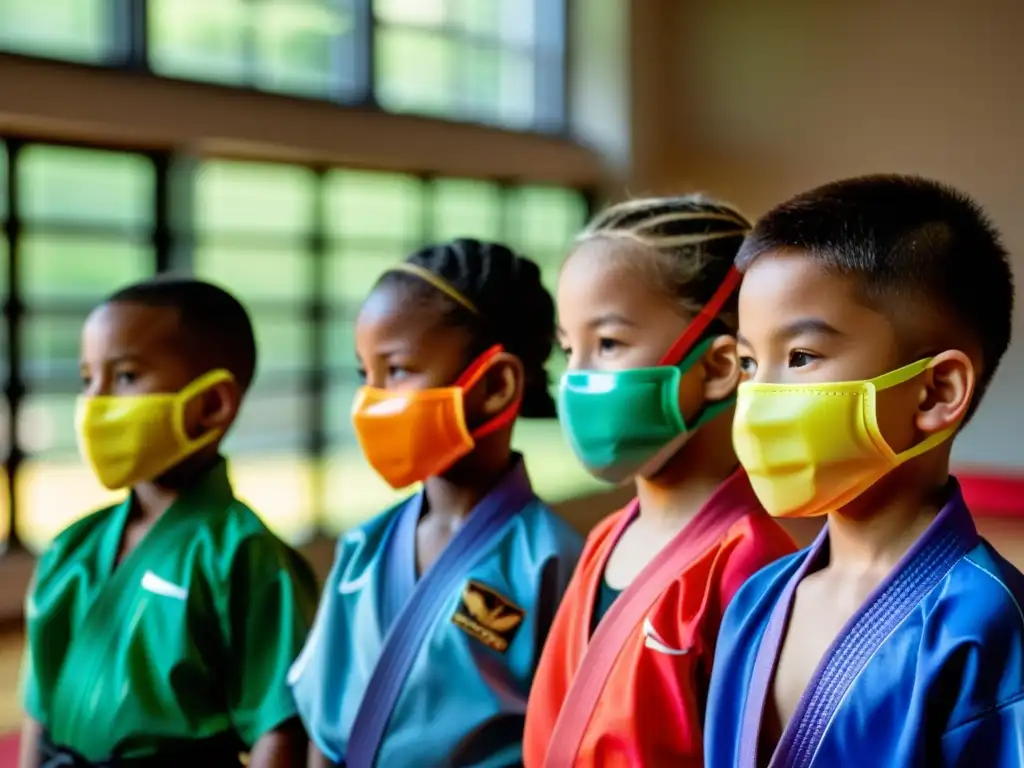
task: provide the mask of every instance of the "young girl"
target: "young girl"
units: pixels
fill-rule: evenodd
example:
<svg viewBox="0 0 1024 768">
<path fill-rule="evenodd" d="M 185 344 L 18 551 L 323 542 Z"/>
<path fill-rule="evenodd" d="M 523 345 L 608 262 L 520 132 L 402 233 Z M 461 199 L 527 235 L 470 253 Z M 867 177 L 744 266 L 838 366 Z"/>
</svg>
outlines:
<svg viewBox="0 0 1024 768">
<path fill-rule="evenodd" d="M 544 640 L 581 548 L 579 537 L 533 494 L 521 457 L 510 450 L 510 439 L 515 416 L 555 416 L 544 366 L 554 341 L 554 307 L 534 263 L 497 244 L 459 240 L 419 251 L 381 277 L 361 309 L 356 325 L 356 348 L 366 385 L 359 391 L 351 411 L 357 438 L 369 463 L 396 489 L 422 481 L 423 489 L 341 539 L 311 636 L 292 670 L 291 681 L 298 708 L 323 766 L 341 762 L 351 768 L 452 765 L 507 766 L 520 764 L 525 704 Z"/>
<path fill-rule="evenodd" d="M 724 608 L 737 588 L 757 569 L 795 549 L 788 535 L 762 510 L 733 452 L 730 433 L 735 392 L 740 376 L 735 337 L 735 296 L 739 278 L 731 263 L 750 224 L 733 207 L 699 196 L 629 201 L 608 209 L 586 228 L 564 266 L 558 284 L 559 336 L 570 362 L 559 393 L 559 411 L 566 436 L 582 463 L 593 475 L 616 483 L 635 478 L 638 499 L 600 524 L 592 532 L 554 624 L 529 701 L 523 757 L 528 768 L 579 766 L 701 766 L 703 710 L 717 631 Z"/>
</svg>

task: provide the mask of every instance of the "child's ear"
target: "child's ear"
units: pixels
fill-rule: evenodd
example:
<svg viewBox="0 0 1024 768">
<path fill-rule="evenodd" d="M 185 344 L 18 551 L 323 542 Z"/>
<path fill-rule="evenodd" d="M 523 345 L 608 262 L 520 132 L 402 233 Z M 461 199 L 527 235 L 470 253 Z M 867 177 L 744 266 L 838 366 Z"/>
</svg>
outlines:
<svg viewBox="0 0 1024 768">
<path fill-rule="evenodd" d="M 200 409 L 196 423 L 201 434 L 214 429 L 227 429 L 236 417 L 240 406 L 241 391 L 234 379 L 218 383 L 207 390 L 197 399 L 200 404 Z"/>
<path fill-rule="evenodd" d="M 924 385 L 920 392 L 915 425 L 922 433 L 933 434 L 957 425 L 965 418 L 975 393 L 976 379 L 975 367 L 970 357 L 960 350 L 947 350 L 935 356 L 923 375 Z"/>
<path fill-rule="evenodd" d="M 740 381 L 741 375 L 736 338 L 724 335 L 716 338 L 705 353 L 701 360 L 703 370 L 704 400 L 708 403 L 724 400 L 733 395 Z"/>
<path fill-rule="evenodd" d="M 497 355 L 484 377 L 485 387 L 485 393 L 481 408 L 482 415 L 487 418 L 492 417 L 504 411 L 522 392 L 524 384 L 525 376 L 521 361 L 515 356 L 503 352 Z"/>
</svg>

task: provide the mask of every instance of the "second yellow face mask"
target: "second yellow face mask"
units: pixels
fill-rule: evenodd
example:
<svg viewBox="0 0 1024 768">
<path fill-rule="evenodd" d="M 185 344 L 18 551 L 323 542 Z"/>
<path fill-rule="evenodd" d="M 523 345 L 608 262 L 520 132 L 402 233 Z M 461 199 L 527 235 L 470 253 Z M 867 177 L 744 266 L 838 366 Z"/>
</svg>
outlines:
<svg viewBox="0 0 1024 768">
<path fill-rule="evenodd" d="M 740 384 L 733 428 L 734 448 L 761 503 L 770 514 L 781 517 L 812 517 L 842 508 L 899 465 L 934 448 L 954 435 L 956 427 L 932 435 L 902 453 L 896 454 L 882 436 L 877 419 L 876 392 L 902 384 L 924 372 L 932 360 L 925 359 L 873 379 L 862 381 L 804 384 L 767 384 L 748 382 Z"/>
<path fill-rule="evenodd" d="M 80 451 L 104 487 L 116 490 L 154 479 L 216 440 L 224 433 L 221 429 L 212 430 L 194 439 L 187 434 L 184 422 L 185 408 L 190 401 L 218 384 L 234 379 L 227 370 L 217 369 L 201 376 L 176 393 L 117 396 L 80 396 L 76 410 L 76 430 Z"/>
</svg>

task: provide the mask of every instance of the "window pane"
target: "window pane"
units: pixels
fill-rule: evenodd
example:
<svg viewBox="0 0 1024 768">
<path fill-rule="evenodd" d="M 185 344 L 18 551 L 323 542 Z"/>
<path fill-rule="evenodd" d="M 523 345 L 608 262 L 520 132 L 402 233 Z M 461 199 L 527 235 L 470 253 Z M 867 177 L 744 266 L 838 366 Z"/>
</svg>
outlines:
<svg viewBox="0 0 1024 768">
<path fill-rule="evenodd" d="M 327 177 L 325 192 L 325 217 L 328 235 L 333 238 L 360 238 L 407 242 L 421 239 L 423 224 L 423 184 L 415 177 L 396 174 L 341 170 L 330 172 Z"/>
<path fill-rule="evenodd" d="M 0 398 L 0 462 L 5 461 L 9 454 L 10 449 L 9 438 L 10 415 L 8 402 L 6 398 Z M 7 498 L 0 497 L 0 505 L 6 508 Z M 5 472 L 0 466 L 0 473 Z"/>
<path fill-rule="evenodd" d="M 299 544 L 312 537 L 317 520 L 316 510 L 319 505 L 317 489 L 318 468 L 310 458 L 287 452 L 269 452 L 264 455 L 244 454 L 236 458 L 229 458 L 229 470 L 235 494 L 252 508 L 274 533 L 290 543 Z"/>
<path fill-rule="evenodd" d="M 469 237 L 483 240 L 500 241 L 502 228 L 501 191 L 497 185 L 478 181 L 448 179 L 437 182 L 434 188 L 434 200 L 433 204 L 434 222 L 431 240 L 440 241 L 460 237 Z"/>
<path fill-rule="evenodd" d="M 80 379 L 79 373 L 80 335 L 88 309 L 83 308 L 81 313 L 70 314 L 59 317 L 42 317 L 31 313 L 22 322 L 21 329 L 23 348 L 23 375 L 29 388 L 45 385 L 49 387 L 66 385 L 67 389 L 76 390 Z M 43 440 L 43 446 L 33 450 L 42 450 L 50 448 L 48 428 L 42 428 L 37 439 Z M 71 439 L 63 447 L 73 447 L 75 443 Z M 27 439 L 35 439 L 29 431 Z"/>
<path fill-rule="evenodd" d="M 271 389 L 257 385 L 245 398 L 238 419 L 225 440 L 225 452 L 227 456 L 263 455 L 269 452 L 299 453 L 305 448 L 310 425 L 310 414 L 307 393 L 297 387 L 293 389 Z"/>
<path fill-rule="evenodd" d="M 497 122 L 508 127 L 526 128 L 533 123 L 535 118 L 534 63 L 530 54 L 469 43 L 459 43 L 457 50 L 459 83 L 458 96 L 460 116 L 490 122 Z"/>
<path fill-rule="evenodd" d="M 340 96 L 356 87 L 356 51 L 352 34 L 354 20 L 351 14 L 341 12 L 320 0 L 261 0 L 254 8 L 256 60 L 255 84 L 266 89 L 324 98 Z"/>
<path fill-rule="evenodd" d="M 377 19 L 388 22 L 437 26 L 443 24 L 445 20 L 445 0 L 373 0 L 373 10 Z"/>
<path fill-rule="evenodd" d="M 280 312 L 263 310 L 258 307 L 249 307 L 250 315 L 253 323 L 257 347 L 257 381 L 272 374 L 303 372 L 310 369 L 312 362 L 311 355 L 310 324 L 295 314 L 284 314 Z"/>
<path fill-rule="evenodd" d="M 109 0 L 0 0 L 0 48 L 24 54 L 51 57 L 99 64 L 110 55 L 113 47 L 113 17 Z"/>
<path fill-rule="evenodd" d="M 358 365 L 356 357 L 354 333 L 357 306 L 336 311 L 325 329 L 325 340 L 327 345 L 326 356 L 328 371 L 342 371 L 354 377 Z"/>
<path fill-rule="evenodd" d="M 202 164 L 198 174 L 195 193 L 195 222 L 197 231 L 207 233 L 278 234 L 305 235 L 312 229 L 315 210 L 315 174 L 308 169 L 285 165 L 240 163 L 225 161 L 214 161 Z"/>
<path fill-rule="evenodd" d="M 224 453 L 228 456 L 236 492 L 280 535 L 294 542 L 305 538 L 314 522 L 317 503 L 314 465 L 304 454 L 310 428 L 308 398 L 305 392 L 297 388 L 289 390 L 271 389 L 257 385 L 245 399 L 237 421 L 224 442 Z"/>
<path fill-rule="evenodd" d="M 201 243 L 194 252 L 194 271 L 197 276 L 222 285 L 246 304 L 256 304 L 263 301 L 283 300 L 298 303 L 308 299 L 312 286 L 311 260 L 309 254 L 302 251 L 301 246 L 291 250 L 273 249 L 257 249 L 228 244 L 218 244 L 214 241 Z"/>
<path fill-rule="evenodd" d="M 29 454 L 44 455 L 48 458 L 73 459 L 77 458 L 77 447 L 74 424 L 75 402 L 78 394 L 73 390 L 54 394 L 29 393 L 22 402 L 18 414 L 16 438 L 22 450 Z"/>
<path fill-rule="evenodd" d="M 230 84 L 243 84 L 246 78 L 246 40 L 249 32 L 247 0 L 148 0 L 149 64 L 159 74 Z"/>
<path fill-rule="evenodd" d="M 123 499 L 123 492 L 109 492 L 101 486 L 89 468 L 75 456 L 67 455 L 62 457 L 33 458 L 20 466 L 15 481 L 16 502 L 18 506 L 17 528 L 20 539 L 34 552 L 40 552 L 67 526 L 90 513 Z"/>
<path fill-rule="evenodd" d="M 25 148 L 18 158 L 17 168 L 22 216 L 29 223 L 82 223 L 138 230 L 151 227 L 154 219 L 155 173 L 152 163 L 141 155 L 43 145 L 33 145 Z"/>
<path fill-rule="evenodd" d="M 608 490 L 608 486 L 592 478 L 581 466 L 564 440 L 557 420 L 520 419 L 516 425 L 513 441 L 514 448 L 523 454 L 535 490 L 539 496 L 549 502 L 557 502 L 574 497 Z"/>
<path fill-rule="evenodd" d="M 30 304 L 40 301 L 81 300 L 90 303 L 101 300 L 105 295 L 125 285 L 145 278 L 153 274 L 155 259 L 152 246 L 120 239 L 27 233 L 21 242 L 21 283 L 25 300 Z"/>
<path fill-rule="evenodd" d="M 377 28 L 375 36 L 376 95 L 379 103 L 386 109 L 397 112 L 408 111 L 440 116 L 452 115 L 457 99 L 455 84 L 451 76 L 455 66 L 454 41 L 439 34 L 412 29 L 392 28 Z"/>
<path fill-rule="evenodd" d="M 502 22 L 502 0 L 449 0 L 450 23 L 455 27 L 479 37 L 497 37 L 500 33 Z M 529 6 L 533 0 L 518 0 L 518 4 L 522 6 Z"/>
<path fill-rule="evenodd" d="M 8 162 L 6 145 L 0 140 L 0 221 L 5 220 L 8 213 L 7 185 Z"/>
<path fill-rule="evenodd" d="M 586 223 L 587 210 L 584 197 L 575 190 L 554 187 L 528 186 L 512 190 L 509 196 L 511 227 L 511 237 L 520 248 L 527 252 L 534 250 L 565 249 Z"/>
<path fill-rule="evenodd" d="M 9 293 L 8 268 L 9 270 L 9 252 L 7 240 L 0 229 L 0 290 L 5 300 Z M 0 326 L 5 325 L 2 317 L 0 315 Z M 4 348 L 0 346 L 0 351 Z M 0 357 L 4 356 L 0 353 Z"/>
<path fill-rule="evenodd" d="M 351 423 L 351 410 L 356 391 L 360 385 L 353 371 L 349 374 L 333 376 L 325 393 L 325 431 L 329 437 L 329 443 L 334 444 L 346 443 L 354 439 Z"/>
<path fill-rule="evenodd" d="M 326 291 L 328 300 L 340 309 L 348 311 L 353 319 L 356 311 L 368 294 L 377 280 L 385 270 L 403 261 L 410 251 L 400 245 L 363 246 L 356 244 L 350 248 L 329 253 L 326 265 Z"/>
<path fill-rule="evenodd" d="M 324 462 L 324 510 L 323 523 L 328 532 L 335 534 L 362 523 L 383 511 L 408 494 L 408 490 L 398 491 L 391 489 L 367 463 L 354 440 L 332 450 Z"/>
<path fill-rule="evenodd" d="M 534 45 L 536 40 L 536 27 L 535 8 L 537 2 L 548 2 L 552 0 L 500 0 L 501 8 L 501 16 L 498 30 L 506 45 L 528 47 Z M 472 4 L 473 0 L 460 0 L 461 2 Z M 566 0 L 555 0 L 561 2 Z"/>
<path fill-rule="evenodd" d="M 0 384 L 6 383 L 9 374 L 8 367 L 8 356 L 9 350 L 8 329 L 6 320 L 0 313 Z M 0 277 L 0 288 L 5 301 L 9 296 L 9 287 L 7 277 L 9 252 L 6 239 L 0 234 L 0 269 L 3 273 Z M 0 441 L 5 440 L 1 436 Z"/>
</svg>

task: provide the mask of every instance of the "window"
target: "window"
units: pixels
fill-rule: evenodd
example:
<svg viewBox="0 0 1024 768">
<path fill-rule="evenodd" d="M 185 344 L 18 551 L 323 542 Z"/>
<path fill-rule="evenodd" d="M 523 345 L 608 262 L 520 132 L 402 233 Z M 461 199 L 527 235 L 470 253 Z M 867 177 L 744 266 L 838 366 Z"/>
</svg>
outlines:
<svg viewBox="0 0 1024 768">
<path fill-rule="evenodd" d="M 194 265 L 195 275 L 224 286 L 246 304 L 253 322 L 258 351 L 257 378 L 225 443 L 237 492 L 282 536 L 297 542 L 314 528 L 318 505 L 317 464 L 309 452 L 308 437 L 313 428 L 308 387 L 314 359 L 308 307 L 314 293 L 313 263 L 309 245 L 317 215 L 317 178 L 311 170 L 293 166 L 212 161 L 204 164 L 197 173 L 194 212 L 196 238 Z"/>
<path fill-rule="evenodd" d="M 556 0 L 374 0 L 376 98 L 384 108 L 398 112 L 412 112 L 521 129 L 560 130 L 564 108 L 564 4 Z"/>
<path fill-rule="evenodd" d="M 9 475 L 9 455 L 10 413 L 6 398 L 0 401 L 0 459 L 3 463 L 0 469 L 0 542 L 7 542 L 11 528 L 11 517 Z M 7 193 L 8 177 L 7 146 L 0 141 L 0 283 L 5 299 L 11 294 L 8 278 L 9 264 L 9 253 L 6 232 L 6 225 L 8 209 Z M 0 382 L 6 392 L 9 381 L 8 324 L 5 319 L 0 324 Z"/>
<path fill-rule="evenodd" d="M 358 22 L 350 3 L 315 0 L 149 0 L 148 30 L 150 65 L 157 74 L 236 86 L 245 86 L 316 98 L 353 100 L 362 97 L 357 57 L 358 48 L 354 38 Z"/>
<path fill-rule="evenodd" d="M 565 125 L 565 0 L 137 0 L 0 0 L 0 50 L 91 64 L 147 66 L 155 75 L 348 103 L 375 103 L 389 111 L 496 125 L 516 130 L 561 131 Z"/>
<path fill-rule="evenodd" d="M 107 0 L 0 0 L 0 48 L 18 53 L 97 64 L 107 62 L 115 53 L 113 2 Z"/>
<path fill-rule="evenodd" d="M 37 144 L 22 146 L 12 158 L 11 171 L 16 175 L 18 199 L 8 202 L 20 219 L 19 263 L 21 267 L 19 287 L 26 308 L 19 329 L 23 357 L 20 375 L 27 391 L 17 411 L 16 438 L 26 457 L 14 480 L 19 539 L 37 550 L 62 528 L 80 516 L 116 498 L 101 488 L 77 456 L 73 424 L 74 402 L 80 387 L 78 368 L 78 340 L 83 320 L 105 293 L 154 273 L 155 263 L 152 233 L 155 223 L 155 171 L 152 162 L 142 155 Z"/>
</svg>

